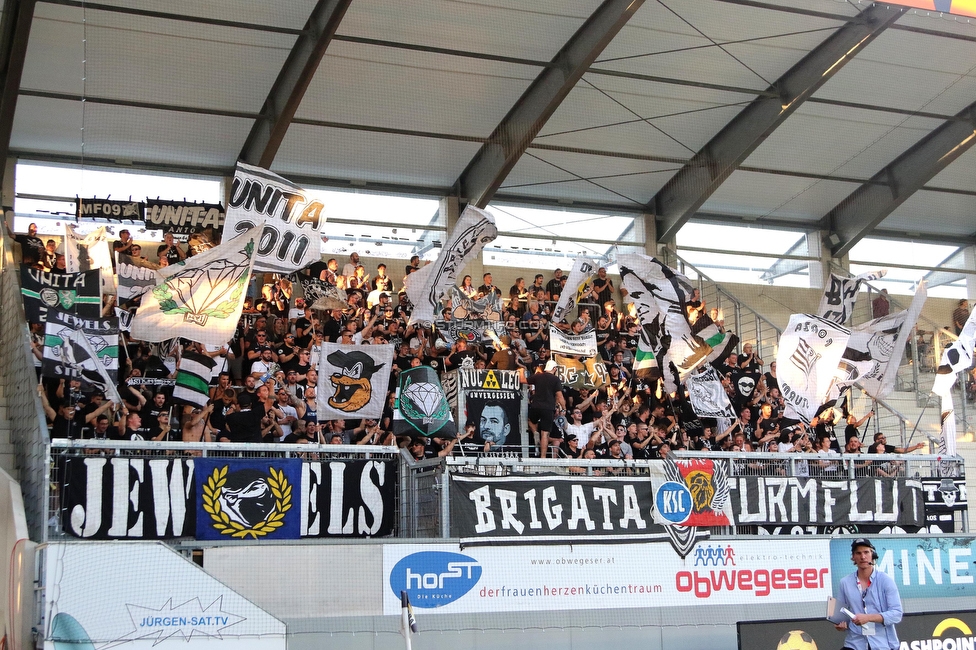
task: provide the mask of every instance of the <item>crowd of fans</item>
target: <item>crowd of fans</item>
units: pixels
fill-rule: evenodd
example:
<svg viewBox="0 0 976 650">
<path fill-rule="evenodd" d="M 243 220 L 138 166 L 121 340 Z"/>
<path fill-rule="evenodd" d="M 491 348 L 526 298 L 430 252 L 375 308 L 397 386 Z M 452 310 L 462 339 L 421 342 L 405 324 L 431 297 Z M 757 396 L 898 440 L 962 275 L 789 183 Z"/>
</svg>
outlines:
<svg viewBox="0 0 976 650">
<path fill-rule="evenodd" d="M 341 267 L 338 258 L 316 263 L 301 272 L 344 289 L 348 303 L 345 309 L 317 312 L 296 295 L 297 283 L 272 275 L 249 296 L 234 339 L 219 347 L 178 340 L 168 347 L 123 338 L 118 390 L 123 403 L 113 405 L 101 392 L 83 393 L 78 382 L 42 378 L 38 387 L 53 437 L 86 439 L 364 444 L 399 445 L 418 458 L 497 451 L 520 443 L 525 429 L 536 454 L 544 457 L 646 459 L 663 457 L 673 450 L 786 452 L 808 455 L 799 470 L 828 475 L 837 471 L 839 454 L 910 452 L 923 446 L 892 447 L 880 433 L 867 446 L 859 429 L 874 412 L 858 417 L 839 408 L 827 408 L 809 425 L 784 418 L 784 402 L 779 392 L 775 364 L 760 359 L 750 343 L 715 364 L 738 417 L 726 421 L 696 416 L 683 388 L 671 395 L 663 393 L 660 381 L 641 381 L 632 371 L 640 327 L 603 267 L 591 280 L 571 324 L 553 323 L 572 334 L 593 330 L 609 380 L 597 389 L 567 387 L 546 369 L 550 359 L 550 314 L 567 282 L 560 268 L 549 277 L 517 278 L 507 293 L 493 284 L 492 273 L 484 273 L 479 286 L 466 274 L 458 287 L 467 298 L 478 299 L 493 293 L 503 298 L 505 335 L 493 342 L 450 341 L 440 329 L 408 324 L 411 306 L 403 290 L 404 278 L 421 267 L 415 256 L 395 280 L 384 263 L 369 274 L 355 251 Z M 489 415 L 474 423 L 460 413 L 457 437 L 413 438 L 393 435 L 393 393 L 401 370 L 426 364 L 443 373 L 461 367 L 519 371 L 530 388 L 527 422 L 507 422 L 504 443 L 484 433 L 492 428 Z M 316 412 L 316 390 L 328 390 L 328 380 L 317 376 L 322 343 L 394 344 L 396 352 L 385 411 L 379 420 L 324 420 Z M 216 361 L 211 384 L 211 399 L 205 408 L 175 403 L 165 380 L 174 376 L 184 350 L 205 353 Z M 25 263 L 53 272 L 64 272 L 64 258 L 55 241 L 40 242 L 33 224 L 28 235 L 19 237 Z M 176 263 L 189 256 L 185 246 L 168 234 L 155 253 L 160 264 Z M 39 371 L 44 336 L 42 323 L 31 323 L 31 344 Z M 123 230 L 113 248 L 139 258 L 143 250 Z M 689 321 L 710 311 L 696 290 L 688 304 Z M 745 398 L 734 384 L 746 374 L 755 382 L 755 390 Z M 873 470 L 885 475 L 899 470 L 890 463 Z M 713 321 L 723 327 L 716 309 L 710 310 Z M 111 297 L 105 302 L 106 314 L 114 309 Z"/>
</svg>

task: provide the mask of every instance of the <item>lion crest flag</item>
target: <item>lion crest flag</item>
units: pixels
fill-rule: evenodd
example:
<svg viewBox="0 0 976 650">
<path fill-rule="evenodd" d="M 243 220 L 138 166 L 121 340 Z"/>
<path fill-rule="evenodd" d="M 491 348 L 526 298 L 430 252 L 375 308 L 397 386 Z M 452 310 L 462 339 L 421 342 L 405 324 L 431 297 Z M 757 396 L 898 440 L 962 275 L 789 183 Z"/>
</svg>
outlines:
<svg viewBox="0 0 976 650">
<path fill-rule="evenodd" d="M 262 230 L 259 224 L 245 233 L 205 252 L 159 270 L 164 279 L 162 283 L 143 295 L 141 304 L 131 324 L 131 333 L 134 338 L 152 342 L 158 342 L 179 337 L 209 345 L 223 345 L 233 338 L 243 308 L 247 285 L 251 275 L 257 240 Z"/>
<path fill-rule="evenodd" d="M 452 437 L 456 435 L 457 429 L 446 397 L 435 370 L 428 366 L 416 366 L 400 373 L 393 427 L 395 435 L 428 436 Z"/>
<path fill-rule="evenodd" d="M 385 405 L 394 354 L 394 344 L 372 345 L 349 345 L 333 343 L 322 344 L 321 354 L 318 365 L 319 381 L 317 392 L 317 412 L 320 419 L 357 419 L 361 418 L 380 419 Z"/>
<path fill-rule="evenodd" d="M 460 273 L 469 262 L 477 257 L 485 246 L 497 237 L 497 228 L 492 215 L 485 211 L 469 205 L 461 215 L 448 240 L 435 261 L 410 274 L 405 280 L 405 287 L 407 295 L 414 308 L 410 316 L 410 323 L 433 323 L 438 315 L 441 301 L 450 288 L 456 284 Z"/>
</svg>

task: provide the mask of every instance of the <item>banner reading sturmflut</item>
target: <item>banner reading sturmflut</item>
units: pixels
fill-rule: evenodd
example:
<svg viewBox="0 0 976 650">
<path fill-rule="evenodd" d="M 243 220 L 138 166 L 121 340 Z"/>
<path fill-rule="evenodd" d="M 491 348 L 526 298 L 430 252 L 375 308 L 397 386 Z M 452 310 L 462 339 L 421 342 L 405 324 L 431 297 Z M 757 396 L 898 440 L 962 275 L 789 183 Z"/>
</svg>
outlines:
<svg viewBox="0 0 976 650">
<path fill-rule="evenodd" d="M 364 418 L 379 419 L 382 415 L 386 400 L 394 352 L 393 344 L 375 345 L 349 345 L 333 343 L 327 343 L 322 345 L 321 356 L 318 364 L 319 380 L 317 391 L 317 411 L 320 419 L 351 419 Z"/>
<path fill-rule="evenodd" d="M 321 258 L 321 227 L 325 220 L 323 203 L 310 198 L 305 190 L 293 183 L 265 169 L 238 162 L 225 221 L 224 241 L 231 237 L 235 237 L 256 226 L 263 225 L 254 266 L 255 271 L 272 272 L 287 274 L 303 268 Z"/>
<path fill-rule="evenodd" d="M 845 350 L 851 333 L 849 329 L 819 317 L 807 314 L 793 314 L 780 339 L 777 360 L 778 379 L 781 392 L 787 406 L 787 416 L 793 413 L 808 424 L 816 414 L 819 406 L 823 403 L 834 381 L 840 359 Z"/>
</svg>

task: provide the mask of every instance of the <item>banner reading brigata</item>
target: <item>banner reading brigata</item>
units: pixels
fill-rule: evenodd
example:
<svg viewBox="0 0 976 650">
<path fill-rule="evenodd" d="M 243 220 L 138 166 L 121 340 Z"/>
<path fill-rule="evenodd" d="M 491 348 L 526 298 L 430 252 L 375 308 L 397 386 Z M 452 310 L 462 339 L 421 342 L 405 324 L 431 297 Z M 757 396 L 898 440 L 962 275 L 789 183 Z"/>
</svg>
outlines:
<svg viewBox="0 0 976 650">
<path fill-rule="evenodd" d="M 147 459 L 130 457 L 108 458 L 91 456 L 62 458 L 64 480 L 60 483 L 61 525 L 68 535 L 90 539 L 168 539 L 194 536 L 200 539 L 292 539 L 312 537 L 366 537 L 391 535 L 395 527 L 395 508 L 397 489 L 397 461 L 384 460 L 335 460 L 328 462 L 288 459 Z"/>
<path fill-rule="evenodd" d="M 821 609 L 832 584 L 827 540 L 782 540 L 768 539 L 698 544 L 694 553 L 681 560 L 665 543 L 563 545 L 482 546 L 461 548 L 457 545 L 384 544 L 384 615 L 400 613 L 400 591 L 407 591 L 412 605 L 429 613 L 455 613 L 667 607 L 695 607 L 728 604 L 744 606 L 772 603 L 808 603 Z"/>
</svg>

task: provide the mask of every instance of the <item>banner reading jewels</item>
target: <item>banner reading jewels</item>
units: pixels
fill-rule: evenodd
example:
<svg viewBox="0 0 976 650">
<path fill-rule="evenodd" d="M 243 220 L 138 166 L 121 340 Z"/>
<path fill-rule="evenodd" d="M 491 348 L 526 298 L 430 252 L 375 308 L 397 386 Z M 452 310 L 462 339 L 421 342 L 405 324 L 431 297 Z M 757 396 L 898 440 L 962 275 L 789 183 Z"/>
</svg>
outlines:
<svg viewBox="0 0 976 650">
<path fill-rule="evenodd" d="M 61 526 L 68 535 L 90 539 L 170 539 L 189 536 L 201 539 L 292 539 L 312 537 L 361 537 L 388 536 L 394 532 L 397 485 L 397 462 L 392 460 L 344 460 L 168 458 L 164 459 L 85 457 L 69 457 L 60 459 Z"/>
<path fill-rule="evenodd" d="M 921 482 L 916 480 L 867 478 L 848 480 L 811 479 L 807 478 L 740 477 L 730 480 L 730 496 L 735 522 L 740 525 L 757 524 L 843 525 L 865 523 L 882 523 L 919 526 L 924 524 L 924 502 Z"/>
</svg>

